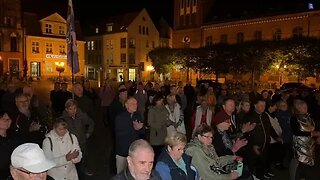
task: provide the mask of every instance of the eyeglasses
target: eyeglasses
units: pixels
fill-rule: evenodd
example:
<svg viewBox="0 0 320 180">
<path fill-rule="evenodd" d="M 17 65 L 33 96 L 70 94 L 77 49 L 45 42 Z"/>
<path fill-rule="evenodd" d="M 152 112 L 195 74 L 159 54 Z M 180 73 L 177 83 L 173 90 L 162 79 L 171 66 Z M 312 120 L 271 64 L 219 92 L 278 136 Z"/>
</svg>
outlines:
<svg viewBox="0 0 320 180">
<path fill-rule="evenodd" d="M 200 135 L 203 137 L 213 139 L 213 136 Z"/>
<path fill-rule="evenodd" d="M 34 173 L 24 170 L 20 169 L 16 169 L 19 171 L 29 175 L 30 178 L 37 177 L 35 176 L 41 175 L 47 172 L 47 171 L 42 172 L 38 173 Z"/>
</svg>

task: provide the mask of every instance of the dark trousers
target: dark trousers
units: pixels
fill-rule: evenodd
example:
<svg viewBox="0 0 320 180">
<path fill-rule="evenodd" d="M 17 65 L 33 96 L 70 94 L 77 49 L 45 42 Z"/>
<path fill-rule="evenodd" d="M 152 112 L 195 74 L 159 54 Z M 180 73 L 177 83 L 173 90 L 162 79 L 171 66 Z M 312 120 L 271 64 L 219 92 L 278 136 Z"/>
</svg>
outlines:
<svg viewBox="0 0 320 180">
<path fill-rule="evenodd" d="M 278 165 L 283 164 L 283 160 L 285 155 L 285 151 L 282 143 L 277 142 L 275 143 L 270 144 L 270 146 L 268 150 L 267 166 L 268 170 L 270 170 L 273 163 Z"/>
<path fill-rule="evenodd" d="M 111 107 L 107 106 L 103 106 L 102 109 L 102 118 L 104 126 L 107 127 L 108 125 L 112 125 L 111 124 L 109 116 L 109 108 Z"/>
<path fill-rule="evenodd" d="M 260 178 L 263 179 L 263 177 L 267 170 L 267 162 L 268 154 L 267 147 L 258 155 L 254 152 L 253 147 L 250 147 L 249 151 L 249 155 L 246 164 L 247 164 L 250 171 L 251 172 L 256 175 L 256 177 L 260 179 Z"/>
</svg>

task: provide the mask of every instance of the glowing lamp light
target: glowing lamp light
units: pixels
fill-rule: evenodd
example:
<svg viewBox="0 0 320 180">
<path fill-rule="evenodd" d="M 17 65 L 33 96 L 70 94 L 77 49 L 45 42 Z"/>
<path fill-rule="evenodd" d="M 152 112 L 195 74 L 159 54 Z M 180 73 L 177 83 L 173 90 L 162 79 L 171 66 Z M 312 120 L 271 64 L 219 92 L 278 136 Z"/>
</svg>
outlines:
<svg viewBox="0 0 320 180">
<path fill-rule="evenodd" d="M 146 71 L 153 71 L 154 69 L 155 68 L 151 65 L 147 65 L 149 66 L 146 66 Z"/>
<path fill-rule="evenodd" d="M 61 67 L 62 67 L 66 64 L 63 62 L 55 62 L 55 65 Z"/>
</svg>

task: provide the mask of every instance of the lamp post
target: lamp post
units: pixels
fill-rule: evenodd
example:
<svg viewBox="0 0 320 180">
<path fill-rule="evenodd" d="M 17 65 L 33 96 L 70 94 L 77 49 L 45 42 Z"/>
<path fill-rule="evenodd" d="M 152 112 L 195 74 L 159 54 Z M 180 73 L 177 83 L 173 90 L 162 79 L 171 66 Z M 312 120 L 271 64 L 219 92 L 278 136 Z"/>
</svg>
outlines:
<svg viewBox="0 0 320 180">
<path fill-rule="evenodd" d="M 287 66 L 285 65 L 283 65 L 279 64 L 281 65 L 276 65 L 277 70 L 278 68 L 279 80 L 279 85 L 281 86 L 283 82 L 283 72 L 285 68 L 286 70 Z"/>
<path fill-rule="evenodd" d="M 64 62 L 55 62 L 56 67 L 56 71 L 59 73 L 58 79 L 60 83 L 61 81 L 61 73 L 64 72 L 65 68 L 64 67 Z"/>
</svg>

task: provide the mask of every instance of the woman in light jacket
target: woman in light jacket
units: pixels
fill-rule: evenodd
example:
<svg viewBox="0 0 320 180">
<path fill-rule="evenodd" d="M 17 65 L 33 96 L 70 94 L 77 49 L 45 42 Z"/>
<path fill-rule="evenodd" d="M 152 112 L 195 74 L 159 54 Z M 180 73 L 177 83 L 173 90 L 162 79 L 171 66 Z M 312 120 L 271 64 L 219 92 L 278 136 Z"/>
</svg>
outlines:
<svg viewBox="0 0 320 180">
<path fill-rule="evenodd" d="M 164 142 L 167 135 L 167 128 L 166 124 L 168 119 L 169 113 L 165 107 L 163 102 L 164 98 L 162 94 L 156 94 L 153 99 L 152 102 L 152 107 L 151 105 L 148 111 L 148 124 L 150 128 L 150 143 L 152 146 L 154 150 L 155 154 L 155 161 L 161 152 L 164 146 Z"/>
<path fill-rule="evenodd" d="M 48 171 L 48 174 L 56 180 L 78 180 L 78 176 L 75 164 L 81 161 L 82 153 L 77 139 L 75 135 L 71 134 L 67 129 L 67 123 L 62 119 L 57 119 L 54 124 L 53 128 L 46 136 L 43 142 L 43 150 L 47 158 L 55 162 L 56 166 Z"/>
<path fill-rule="evenodd" d="M 213 131 L 211 127 L 205 124 L 201 124 L 196 128 L 193 140 L 187 144 L 186 150 L 186 154 L 190 155 L 192 158 L 192 163 L 198 171 L 200 176 L 204 180 L 209 180 L 213 179 L 218 180 L 229 180 L 238 178 L 237 172 L 232 172 L 228 174 L 221 173 L 219 170 L 226 165 L 231 163 L 238 158 L 235 156 L 230 156 L 230 155 L 218 157 L 212 144 L 213 135 Z"/>
<path fill-rule="evenodd" d="M 184 121 L 184 115 L 180 105 L 177 103 L 176 99 L 175 94 L 170 94 L 166 96 L 167 103 L 165 106 L 169 113 L 169 119 L 167 125 L 167 133 L 169 134 L 175 132 L 179 132 L 185 134 L 186 134 L 186 131 Z"/>
</svg>

